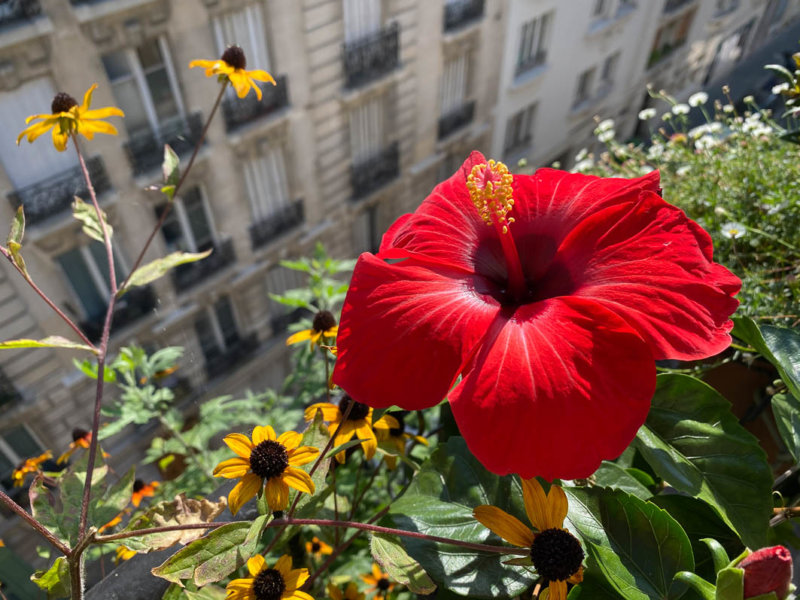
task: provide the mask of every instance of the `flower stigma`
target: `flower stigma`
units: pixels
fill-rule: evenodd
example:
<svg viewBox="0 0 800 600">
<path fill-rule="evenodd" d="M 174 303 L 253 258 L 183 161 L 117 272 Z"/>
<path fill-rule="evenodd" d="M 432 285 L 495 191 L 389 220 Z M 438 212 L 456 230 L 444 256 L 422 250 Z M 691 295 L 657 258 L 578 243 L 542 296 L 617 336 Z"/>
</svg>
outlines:
<svg viewBox="0 0 800 600">
<path fill-rule="evenodd" d="M 289 465 L 289 459 L 287 449 L 280 443 L 273 440 L 264 440 L 254 447 L 250 456 L 250 465 L 253 472 L 259 477 L 263 479 L 269 479 L 280 476 L 286 469 Z"/>
<path fill-rule="evenodd" d="M 536 535 L 530 549 L 531 560 L 539 575 L 548 581 L 565 581 L 579 571 L 584 555 L 583 551 L 578 540 L 566 530 L 559 528 L 549 528 Z"/>
<path fill-rule="evenodd" d="M 51 105 L 51 110 L 54 114 L 63 112 L 67 112 L 72 108 L 78 105 L 78 102 L 73 97 L 66 93 L 60 91 L 54 98 Z"/>
<path fill-rule="evenodd" d="M 504 163 L 489 160 L 487 164 L 478 164 L 473 167 L 466 184 L 471 199 L 481 217 L 487 225 L 498 224 L 502 229 L 502 234 L 508 234 L 508 225 L 514 222 L 514 218 L 506 215 L 512 210 L 514 202 L 512 185 L 513 177 Z"/>
<path fill-rule="evenodd" d="M 369 407 L 365 404 L 354 401 L 348 396 L 344 396 L 339 402 L 339 410 L 343 416 L 346 412 L 348 407 L 352 402 L 352 407 L 346 420 L 355 421 L 365 419 L 369 413 Z"/>
<path fill-rule="evenodd" d="M 253 582 L 253 592 L 256 600 L 279 600 L 286 589 L 286 583 L 281 573 L 277 570 L 273 568 L 267 568 L 258 573 Z"/>
</svg>

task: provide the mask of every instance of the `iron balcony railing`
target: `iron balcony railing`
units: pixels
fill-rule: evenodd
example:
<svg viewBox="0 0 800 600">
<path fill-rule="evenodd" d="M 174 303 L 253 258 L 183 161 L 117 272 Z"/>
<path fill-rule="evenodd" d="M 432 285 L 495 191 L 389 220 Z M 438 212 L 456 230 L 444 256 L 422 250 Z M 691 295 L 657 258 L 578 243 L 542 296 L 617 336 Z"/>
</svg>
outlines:
<svg viewBox="0 0 800 600">
<path fill-rule="evenodd" d="M 470 101 L 452 110 L 440 117 L 438 125 L 438 138 L 441 140 L 472 122 L 474 115 L 475 105 L 475 101 Z"/>
<path fill-rule="evenodd" d="M 484 0 L 455 0 L 446 2 L 444 12 L 444 31 L 449 32 L 458 29 L 482 18 L 484 13 Z"/>
<path fill-rule="evenodd" d="M 225 99 L 222 104 L 222 111 L 227 131 L 231 132 L 243 126 L 288 106 L 288 81 L 286 75 L 280 75 L 275 78 L 276 86 L 266 83 L 261 85 L 263 99 L 258 100 L 255 94 L 249 94 L 244 98 L 240 98 L 231 96 Z"/>
<path fill-rule="evenodd" d="M 394 142 L 375 155 L 351 166 L 351 179 L 354 200 L 360 199 L 379 189 L 399 176 L 399 142 Z"/>
<path fill-rule="evenodd" d="M 253 250 L 254 249 L 264 246 L 281 234 L 294 228 L 301 224 L 304 219 L 304 207 L 302 199 L 298 199 L 285 205 L 267 217 L 251 225 L 249 229 L 251 240 Z"/>
<path fill-rule="evenodd" d="M 14 210 L 23 205 L 27 224 L 34 225 L 50 217 L 67 210 L 71 205 L 76 195 L 88 202 L 88 192 L 83 173 L 80 166 L 76 166 L 31 185 L 15 190 L 7 195 Z M 109 190 L 111 185 L 101 157 L 96 155 L 85 162 L 95 191 L 98 196 Z"/>
<path fill-rule="evenodd" d="M 194 286 L 233 263 L 236 259 L 232 239 L 229 238 L 217 244 L 209 256 L 199 261 L 180 265 L 173 270 L 173 283 L 178 291 L 184 291 Z"/>
<path fill-rule="evenodd" d="M 156 295 L 150 286 L 132 288 L 116 301 L 114 313 L 112 319 L 112 333 L 152 313 L 157 305 Z M 104 314 L 95 318 L 83 321 L 79 324 L 91 342 L 98 342 L 102 333 Z"/>
<path fill-rule="evenodd" d="M 253 354 L 258 347 L 258 341 L 256 333 L 252 333 L 244 337 L 241 337 L 223 350 L 221 349 L 216 352 L 206 354 L 205 370 L 209 379 L 225 373 L 235 368 L 241 364 L 243 359 Z"/>
<path fill-rule="evenodd" d="M 178 155 L 182 156 L 191 152 L 200 138 L 203 126 L 202 113 L 196 112 L 183 119 L 177 119 L 162 126 L 157 133 L 149 129 L 139 131 L 129 134 L 129 138 L 125 145 L 135 175 L 146 174 L 158 168 L 162 165 L 164 153 L 163 148 L 164 144 L 169 144 Z"/>
<path fill-rule="evenodd" d="M 0 28 L 12 25 L 20 24 L 22 21 L 29 20 L 41 14 L 41 6 L 38 0 L 0 0 Z"/>
<path fill-rule="evenodd" d="M 344 45 L 344 68 L 347 88 L 356 88 L 379 78 L 399 67 L 399 25 L 395 22 L 375 33 Z"/>
</svg>

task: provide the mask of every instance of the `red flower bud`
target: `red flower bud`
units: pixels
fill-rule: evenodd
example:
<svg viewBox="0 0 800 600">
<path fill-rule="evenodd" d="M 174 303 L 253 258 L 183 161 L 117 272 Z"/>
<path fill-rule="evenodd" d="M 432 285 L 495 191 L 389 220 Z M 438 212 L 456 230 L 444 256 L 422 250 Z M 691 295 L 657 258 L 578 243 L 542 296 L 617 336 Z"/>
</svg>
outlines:
<svg viewBox="0 0 800 600">
<path fill-rule="evenodd" d="M 752 598 L 764 594 L 775 592 L 779 600 L 783 600 L 788 596 L 790 583 L 792 579 L 792 558 L 789 550 L 782 546 L 776 546 L 768 548 L 764 548 L 752 553 L 740 562 L 737 567 L 744 570 L 744 599 Z"/>
</svg>

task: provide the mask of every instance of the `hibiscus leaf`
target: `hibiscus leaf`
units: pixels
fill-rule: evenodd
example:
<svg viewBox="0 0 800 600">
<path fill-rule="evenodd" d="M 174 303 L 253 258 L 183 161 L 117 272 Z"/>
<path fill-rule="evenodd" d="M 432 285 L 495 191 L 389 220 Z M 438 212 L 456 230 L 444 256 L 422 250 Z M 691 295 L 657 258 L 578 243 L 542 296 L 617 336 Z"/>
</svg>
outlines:
<svg viewBox="0 0 800 600">
<path fill-rule="evenodd" d="M 527 522 L 522 502 L 520 485 L 517 478 L 499 477 L 488 472 L 471 454 L 462 438 L 450 437 L 445 445 L 439 447 L 423 465 L 405 494 L 393 503 L 389 513 L 396 526 L 404 529 L 471 542 L 505 545 L 486 528 L 476 521 L 472 514 L 475 505 L 490 504 L 499 507 Z M 408 554 L 418 562 L 437 585 L 454 593 L 479 598 L 509 598 L 519 595 L 536 581 L 533 572 L 523 567 L 502 564 L 510 556 L 484 552 L 412 538 L 404 538 L 403 543 Z"/>
<path fill-rule="evenodd" d="M 782 440 L 796 463 L 800 461 L 800 402 L 793 395 L 777 394 L 771 398 L 771 404 L 777 427 Z"/>
<path fill-rule="evenodd" d="M 630 600 L 644 600 L 649 598 L 676 599 L 684 593 L 685 586 L 671 583 L 675 574 L 683 570 L 694 571 L 694 562 L 690 541 L 682 527 L 665 511 L 652 504 L 620 490 L 612 491 L 595 488 L 564 488 L 569 500 L 569 528 L 582 538 L 589 560 L 589 570 L 597 570 L 621 596 Z"/>
<path fill-rule="evenodd" d="M 782 379 L 795 397 L 800 399 L 800 334 L 790 329 L 766 325 L 759 327 L 752 319 L 745 317 L 739 317 L 734 320 L 735 325 L 733 334 L 753 347 L 777 368 Z"/>
<path fill-rule="evenodd" d="M 653 495 L 647 487 L 624 469 L 616 464 L 608 461 L 604 461 L 594 474 L 594 478 L 596 486 L 623 490 L 644 500 L 650 499 Z"/>
<path fill-rule="evenodd" d="M 772 512 L 772 474 L 766 456 L 755 438 L 742 427 L 730 410 L 730 403 L 709 386 L 693 377 L 672 374 L 659 376 L 656 390 L 646 423 L 640 429 L 634 444 L 657 474 L 676 489 L 707 502 L 739 536 L 745 545 L 757 548 L 765 546 L 769 519 Z"/>
</svg>

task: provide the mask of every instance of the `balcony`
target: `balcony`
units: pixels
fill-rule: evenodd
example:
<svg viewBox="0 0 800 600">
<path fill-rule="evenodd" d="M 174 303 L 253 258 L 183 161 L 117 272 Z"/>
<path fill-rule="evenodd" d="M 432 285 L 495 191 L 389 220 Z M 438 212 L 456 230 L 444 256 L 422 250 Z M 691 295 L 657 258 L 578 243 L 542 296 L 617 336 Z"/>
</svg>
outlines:
<svg viewBox="0 0 800 600">
<path fill-rule="evenodd" d="M 296 227 L 302 223 L 304 219 L 304 208 L 302 199 L 298 199 L 285 205 L 276 211 L 271 215 L 251 225 L 249 229 L 252 246 L 254 250 L 265 245 L 283 233 L 288 231 Z"/>
<path fill-rule="evenodd" d="M 135 176 L 145 174 L 161 167 L 164 155 L 163 150 L 164 144 L 169 144 L 180 157 L 191 153 L 201 136 L 203 125 L 203 121 L 201 112 L 196 112 L 183 119 L 176 119 L 169 123 L 162 125 L 159 131 L 155 132 L 149 129 L 130 133 L 128 141 L 124 146 L 128 154 Z"/>
<path fill-rule="evenodd" d="M 242 363 L 244 359 L 252 355 L 258 347 L 258 340 L 256 334 L 252 333 L 250 335 L 240 338 L 235 342 L 224 349 L 212 354 L 207 354 L 206 358 L 205 369 L 209 380 L 234 369 Z"/>
<path fill-rule="evenodd" d="M 399 26 L 396 22 L 377 32 L 354 42 L 344 44 L 344 68 L 347 88 L 356 88 L 378 79 L 397 68 L 399 64 Z"/>
<path fill-rule="evenodd" d="M 173 282 L 177 291 L 182 292 L 198 284 L 212 275 L 227 267 L 236 260 L 232 239 L 229 238 L 217 244 L 211 254 L 205 259 L 195 262 L 180 265 L 173 270 Z"/>
<path fill-rule="evenodd" d="M 288 312 L 274 316 L 270 320 L 271 327 L 274 336 L 286 331 L 289 325 L 305 317 L 311 318 L 312 314 L 309 310 L 303 307 L 300 307 Z"/>
<path fill-rule="evenodd" d="M 24 21 L 28 21 L 41 14 L 41 7 L 38 0 L 5 0 L 0 2 L 0 29 L 10 26 L 19 25 Z"/>
<path fill-rule="evenodd" d="M 222 102 L 222 111 L 228 134 L 241 127 L 288 106 L 288 83 L 286 75 L 281 75 L 276 78 L 276 85 L 264 84 L 262 88 L 262 101 L 258 100 L 255 94 L 249 94 L 244 98 L 230 96 Z"/>
<path fill-rule="evenodd" d="M 112 335 L 118 330 L 127 326 L 151 313 L 157 307 L 157 300 L 154 292 L 150 286 L 132 288 L 117 300 L 112 320 Z M 80 323 L 81 328 L 93 344 L 101 338 L 105 314 L 98 318 L 87 320 Z"/>
<path fill-rule="evenodd" d="M 444 32 L 450 32 L 462 28 L 482 18 L 484 11 L 484 0 L 452 0 L 445 3 L 444 18 Z"/>
<path fill-rule="evenodd" d="M 452 110 L 440 117 L 438 125 L 438 139 L 441 140 L 447 137 L 456 131 L 471 123 L 473 119 L 475 106 L 475 101 L 470 101 Z"/>
<path fill-rule="evenodd" d="M 399 173 L 399 142 L 394 142 L 374 156 L 370 157 L 351 167 L 351 182 L 353 189 L 353 199 L 357 200 L 367 196 L 398 177 Z"/>
<path fill-rule="evenodd" d="M 8 194 L 9 200 L 15 211 L 20 205 L 24 206 L 26 221 L 27 225 L 33 225 L 41 222 L 50 217 L 69 210 L 75 194 L 88 202 L 88 192 L 83 173 L 79 165 L 31 185 L 14 191 Z M 101 157 L 95 156 L 86 161 L 87 167 L 95 192 L 99 196 L 110 189 L 111 185 Z"/>
</svg>

